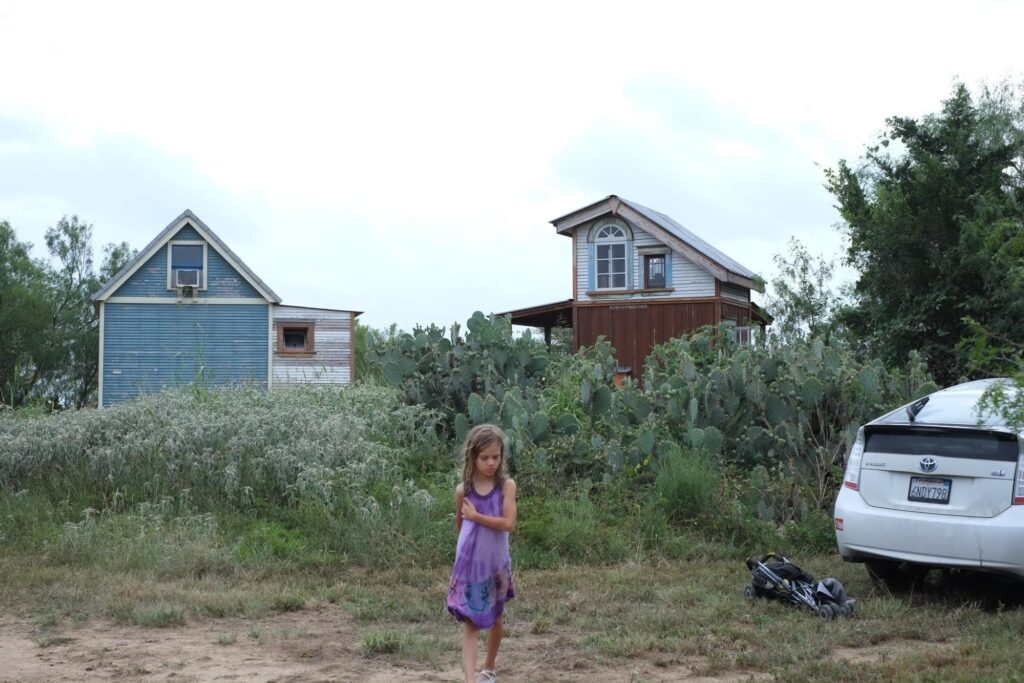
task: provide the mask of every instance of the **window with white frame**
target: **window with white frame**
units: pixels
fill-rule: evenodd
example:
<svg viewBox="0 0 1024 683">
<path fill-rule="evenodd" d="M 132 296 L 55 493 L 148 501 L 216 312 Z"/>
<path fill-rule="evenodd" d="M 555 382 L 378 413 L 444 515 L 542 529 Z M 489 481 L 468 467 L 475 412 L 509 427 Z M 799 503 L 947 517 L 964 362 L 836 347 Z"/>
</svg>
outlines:
<svg viewBox="0 0 1024 683">
<path fill-rule="evenodd" d="M 751 345 L 753 341 L 752 338 L 751 329 L 748 325 L 740 326 L 736 319 L 723 319 L 722 324 L 729 328 L 732 337 L 735 342 L 741 345 Z"/>
<path fill-rule="evenodd" d="M 205 271 L 207 262 L 206 243 L 198 241 L 181 241 L 168 244 L 168 287 L 172 289 L 176 288 L 189 287 L 197 289 L 205 289 L 206 285 Z"/>
<path fill-rule="evenodd" d="M 627 288 L 627 236 L 625 230 L 620 226 L 613 224 L 600 227 L 594 236 L 595 248 L 595 255 L 594 264 L 596 273 L 595 284 L 597 289 L 606 289 Z"/>
</svg>

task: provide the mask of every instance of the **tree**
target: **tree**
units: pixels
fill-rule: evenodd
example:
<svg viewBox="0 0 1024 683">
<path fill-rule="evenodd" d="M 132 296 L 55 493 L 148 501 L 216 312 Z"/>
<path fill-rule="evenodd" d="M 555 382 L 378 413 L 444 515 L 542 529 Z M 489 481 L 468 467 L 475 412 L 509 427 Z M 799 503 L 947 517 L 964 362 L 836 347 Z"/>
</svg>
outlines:
<svg viewBox="0 0 1024 683">
<path fill-rule="evenodd" d="M 94 269 L 92 239 L 93 226 L 80 221 L 78 216 L 65 216 L 46 231 L 45 240 L 55 267 L 51 270 L 51 333 L 43 357 L 56 356 L 47 364 L 50 373 L 46 377 L 46 396 L 55 405 L 61 407 L 82 407 L 93 402 L 98 388 L 99 370 L 99 317 L 90 297 L 133 257 L 134 253 L 126 242 L 117 245 L 109 244 L 104 247 L 104 260 L 98 273 Z"/>
<path fill-rule="evenodd" d="M 45 338 L 48 329 L 47 316 L 49 309 L 49 291 L 45 265 L 30 257 L 31 244 L 18 242 L 14 230 L 7 221 L 0 221 L 0 328 L 3 332 L 0 341 L 0 404 L 21 405 L 34 386 L 35 350 Z"/>
<path fill-rule="evenodd" d="M 98 273 L 94 267 L 91 224 L 82 223 L 77 216 L 64 216 L 46 231 L 45 239 L 52 263 L 36 261 L 29 256 L 31 244 L 17 242 L 14 231 L 7 222 L 0 223 L 0 327 L 5 335 L 0 351 L 0 401 L 17 407 L 33 400 L 43 400 L 56 408 L 81 407 L 94 402 L 98 386 L 98 314 L 90 298 L 105 281 L 124 266 L 134 255 L 127 243 L 105 245 L 103 262 Z"/>
<path fill-rule="evenodd" d="M 843 160 L 826 172 L 827 187 L 836 199 L 849 243 L 845 261 L 859 272 L 851 304 L 840 311 L 839 319 L 864 343 L 866 350 L 892 365 L 905 363 L 911 351 L 920 350 L 938 381 L 948 384 L 971 374 L 971 364 L 959 341 L 970 334 L 965 318 L 970 317 L 1000 338 L 1024 339 L 1024 280 L 1021 276 L 1024 237 L 1024 109 L 1018 91 L 1008 85 L 982 89 L 976 102 L 965 85 L 958 83 L 939 113 L 919 118 L 891 117 L 877 144 L 869 147 L 862 164 L 854 170 Z"/>
<path fill-rule="evenodd" d="M 772 280 L 766 307 L 775 319 L 768 334 L 784 342 L 810 337 L 831 338 L 836 329 L 835 315 L 841 303 L 841 298 L 831 290 L 830 284 L 834 270 L 834 263 L 821 257 L 813 258 L 801 242 L 794 237 L 790 239 L 787 254 L 776 254 L 773 258 L 779 270 L 778 276 Z"/>
<path fill-rule="evenodd" d="M 1009 426 L 1018 431 L 1024 428 L 1024 343 L 996 336 L 968 317 L 967 321 L 971 334 L 961 341 L 960 348 L 967 353 L 973 366 L 979 373 L 1008 380 L 991 384 L 982 397 L 979 410 L 997 415 Z"/>
</svg>

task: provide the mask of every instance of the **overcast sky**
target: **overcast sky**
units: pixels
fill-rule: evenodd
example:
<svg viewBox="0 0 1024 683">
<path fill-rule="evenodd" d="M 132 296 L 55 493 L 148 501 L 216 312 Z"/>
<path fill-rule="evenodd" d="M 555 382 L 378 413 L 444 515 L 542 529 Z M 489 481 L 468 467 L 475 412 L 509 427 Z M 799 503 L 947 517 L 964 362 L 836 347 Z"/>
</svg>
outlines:
<svg viewBox="0 0 1024 683">
<path fill-rule="evenodd" d="M 359 310 L 366 325 L 464 322 L 475 310 L 502 311 L 571 297 L 571 240 L 556 234 L 549 220 L 614 193 L 665 213 L 768 280 L 790 236 L 799 237 L 815 254 L 838 255 L 843 245 L 821 169 L 860 157 L 891 115 L 917 116 L 938 110 L 958 78 L 970 86 L 1022 78 L 1024 4 L 1009 2 L 427 2 L 41 2 L 0 2 L 0 215 L 43 257 L 43 232 L 67 213 L 94 224 L 96 245 L 124 240 L 140 249 L 187 207 L 208 224 L 287 304 Z"/>
</svg>

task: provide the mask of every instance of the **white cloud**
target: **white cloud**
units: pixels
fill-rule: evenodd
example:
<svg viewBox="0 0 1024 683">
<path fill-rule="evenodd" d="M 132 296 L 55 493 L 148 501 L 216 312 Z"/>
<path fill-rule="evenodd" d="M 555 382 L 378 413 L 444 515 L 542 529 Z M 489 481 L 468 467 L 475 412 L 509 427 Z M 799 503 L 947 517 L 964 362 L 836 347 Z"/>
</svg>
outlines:
<svg viewBox="0 0 1024 683">
<path fill-rule="evenodd" d="M 772 254 L 783 249 L 789 234 L 826 248 L 839 240 L 820 167 L 858 156 L 890 115 L 934 112 L 957 76 L 970 84 L 1021 75 L 1016 36 L 1024 11 L 1010 2 L 719 2 L 305 2 L 0 2 L 4 62 L 19 65 L 0 74 L 0 218 L 11 219 L 21 238 L 41 243 L 42 231 L 66 212 L 95 223 L 99 242 L 127 240 L 139 248 L 185 208 L 195 210 L 286 302 L 366 310 L 365 321 L 377 325 L 462 320 L 475 309 L 500 310 L 568 298 L 571 292 L 569 244 L 546 221 L 614 192 L 670 214 L 746 265 L 770 277 Z"/>
</svg>

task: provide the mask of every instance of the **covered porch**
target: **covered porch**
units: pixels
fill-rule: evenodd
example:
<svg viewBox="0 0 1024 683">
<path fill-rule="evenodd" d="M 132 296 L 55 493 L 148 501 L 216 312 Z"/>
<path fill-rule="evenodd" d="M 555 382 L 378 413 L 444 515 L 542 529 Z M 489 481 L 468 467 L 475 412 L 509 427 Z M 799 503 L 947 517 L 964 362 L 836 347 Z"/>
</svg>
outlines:
<svg viewBox="0 0 1024 683">
<path fill-rule="evenodd" d="M 540 328 L 544 330 L 544 338 L 546 345 L 551 346 L 551 332 L 554 327 L 573 328 L 573 298 L 562 301 L 509 311 L 494 314 L 501 317 L 509 317 L 512 324 Z"/>
</svg>

